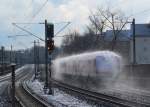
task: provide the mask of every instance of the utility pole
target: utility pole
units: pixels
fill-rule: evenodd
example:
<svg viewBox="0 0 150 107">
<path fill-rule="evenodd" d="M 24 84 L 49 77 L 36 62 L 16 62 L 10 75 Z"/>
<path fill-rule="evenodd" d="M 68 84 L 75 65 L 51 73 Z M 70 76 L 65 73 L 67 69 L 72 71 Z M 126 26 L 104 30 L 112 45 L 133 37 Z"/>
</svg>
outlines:
<svg viewBox="0 0 150 107">
<path fill-rule="evenodd" d="M 39 64 L 39 50 L 40 46 L 39 48 L 40 44 L 38 39 L 37 44 L 37 75 L 39 79 L 39 72 L 40 74 L 39 66 L 40 62 Z"/>
<path fill-rule="evenodd" d="M 51 80 L 52 75 L 52 71 L 51 68 L 52 64 L 51 59 L 52 61 L 52 56 L 50 54 L 49 61 L 50 61 L 49 64 L 49 76 Z M 52 84 L 50 80 L 49 87 L 49 94 L 53 94 L 52 88 Z"/>
<path fill-rule="evenodd" d="M 12 92 L 12 107 L 15 107 L 15 67 L 16 65 L 15 64 L 11 64 L 12 72 L 12 90 L 11 88 Z"/>
<path fill-rule="evenodd" d="M 10 57 L 10 65 L 12 62 L 12 44 L 11 46 Z"/>
<path fill-rule="evenodd" d="M 18 55 L 17 56 L 18 58 L 17 59 L 18 65 L 22 66 L 23 64 L 22 58 L 23 60 L 22 54 L 23 56 L 22 51 L 18 51 L 17 53 Z"/>
<path fill-rule="evenodd" d="M 46 79 L 45 77 L 46 81 L 45 79 L 45 85 L 44 87 L 47 91 L 48 87 L 48 50 L 47 46 L 48 48 L 47 43 L 47 20 L 45 20 L 45 71 Z"/>
<path fill-rule="evenodd" d="M 15 62 L 17 65 L 18 62 L 17 51 L 15 51 Z M 18 63 L 18 65 L 19 65 L 19 64 Z"/>
<path fill-rule="evenodd" d="M 135 66 L 136 62 L 136 45 L 135 32 L 135 20 L 134 18 L 132 22 L 133 32 L 133 63 Z"/>
<path fill-rule="evenodd" d="M 1 59 L 2 63 L 1 61 L 1 68 L 2 66 L 1 70 L 1 73 L 3 76 L 4 72 L 4 47 L 2 45 L 1 50 Z"/>
<path fill-rule="evenodd" d="M 52 94 L 52 92 L 51 81 L 49 85 L 49 78 L 51 78 L 51 58 L 49 59 L 50 67 L 49 65 L 50 68 L 48 73 L 48 60 L 49 56 L 48 58 L 48 52 L 50 57 L 51 57 L 51 55 L 54 49 L 54 39 L 53 41 L 54 33 L 54 25 L 51 23 L 47 23 L 47 20 L 45 20 L 45 75 L 46 73 L 45 87 L 44 88 L 45 90 L 49 88 L 49 92 L 47 93 Z M 50 84 L 50 88 L 49 86 Z"/>
<path fill-rule="evenodd" d="M 33 79 L 37 79 L 37 66 L 36 53 L 36 41 L 34 39 L 34 66 L 35 78 Z"/>
</svg>

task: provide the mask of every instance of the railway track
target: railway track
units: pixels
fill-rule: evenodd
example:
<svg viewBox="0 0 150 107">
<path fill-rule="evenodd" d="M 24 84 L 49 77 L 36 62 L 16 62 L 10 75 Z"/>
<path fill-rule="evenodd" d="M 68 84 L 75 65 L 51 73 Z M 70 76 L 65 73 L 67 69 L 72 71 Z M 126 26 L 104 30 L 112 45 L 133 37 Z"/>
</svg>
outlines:
<svg viewBox="0 0 150 107">
<path fill-rule="evenodd" d="M 15 95 L 16 99 L 16 107 L 53 107 L 49 105 L 41 99 L 33 94 L 28 88 L 24 81 L 28 80 L 32 77 L 33 73 L 33 72 L 30 71 L 34 70 L 30 67 L 26 67 L 22 69 L 18 69 L 22 71 L 16 72 L 16 97 Z M 7 83 L 4 88 L 4 92 L 1 97 L 3 97 L 0 100 L 2 99 L 4 103 L 5 104 L 0 104 L 0 106 L 3 105 L 3 107 L 8 107 L 9 104 L 9 107 L 11 107 L 11 74 L 9 74 L 1 77 L 0 78 L 0 82 L 6 82 L 7 80 Z"/>
<path fill-rule="evenodd" d="M 6 74 L 8 75 L 1 76 L 0 79 L 0 83 L 2 84 L 1 87 L 0 102 L 0 106 L 3 107 L 11 107 L 11 94 L 12 96 L 10 89 L 11 91 L 11 74 Z M 20 71 L 21 72 L 16 72 L 16 81 L 24 76 L 26 74 L 24 72 Z M 16 107 L 18 107 L 19 104 L 16 100 Z"/>
<path fill-rule="evenodd" d="M 146 91 L 143 91 L 135 89 L 129 90 L 131 89 L 125 89 L 127 90 L 123 89 L 116 88 L 112 88 L 107 90 L 102 90 L 101 93 L 105 93 L 113 96 L 119 97 L 123 99 L 126 99 L 138 102 L 145 103 L 148 105 L 150 105 L 150 92 Z"/>
<path fill-rule="evenodd" d="M 19 68 L 17 69 L 17 72 L 15 72 L 16 73 L 16 81 L 23 77 L 23 76 L 26 75 L 26 72 L 23 72 L 23 70 L 21 70 L 22 68 Z M 0 77 L 0 82 L 9 81 L 9 82 L 12 82 L 10 81 L 11 80 L 11 73 L 9 73 Z M 21 70 L 21 71 L 20 71 Z M 19 71 L 19 72 L 18 72 Z"/>
<path fill-rule="evenodd" d="M 126 99 L 122 99 L 118 97 L 112 96 L 107 94 L 94 92 L 87 90 L 76 87 L 66 84 L 63 83 L 59 81 L 57 81 L 53 79 L 51 79 L 52 84 L 57 87 L 62 88 L 64 91 L 64 89 L 68 91 L 68 90 L 74 93 L 79 94 L 79 95 L 84 97 L 92 101 L 99 102 L 103 102 L 104 106 L 105 104 L 108 105 L 108 104 L 113 106 L 114 107 L 150 107 L 150 104 L 144 103 L 133 101 L 128 100 Z"/>
<path fill-rule="evenodd" d="M 38 97 L 33 93 L 31 92 L 25 83 L 25 81 L 30 79 L 32 77 L 33 73 L 34 72 L 28 72 L 28 74 L 22 78 L 18 81 L 17 80 L 16 87 L 16 91 L 17 89 L 16 94 L 16 98 L 21 105 L 21 107 L 53 107 L 49 104 L 48 104 Z"/>
</svg>

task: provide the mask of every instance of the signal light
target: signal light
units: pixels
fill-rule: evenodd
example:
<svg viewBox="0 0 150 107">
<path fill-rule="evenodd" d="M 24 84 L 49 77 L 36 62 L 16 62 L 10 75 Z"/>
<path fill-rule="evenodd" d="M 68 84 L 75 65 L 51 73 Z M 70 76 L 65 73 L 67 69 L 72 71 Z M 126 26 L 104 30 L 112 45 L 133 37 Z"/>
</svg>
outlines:
<svg viewBox="0 0 150 107">
<path fill-rule="evenodd" d="M 47 24 L 46 28 L 47 26 L 47 38 L 53 38 L 54 36 L 54 24 Z"/>
<path fill-rule="evenodd" d="M 49 54 L 51 54 L 54 49 L 54 40 L 47 40 L 47 46 Z"/>
</svg>

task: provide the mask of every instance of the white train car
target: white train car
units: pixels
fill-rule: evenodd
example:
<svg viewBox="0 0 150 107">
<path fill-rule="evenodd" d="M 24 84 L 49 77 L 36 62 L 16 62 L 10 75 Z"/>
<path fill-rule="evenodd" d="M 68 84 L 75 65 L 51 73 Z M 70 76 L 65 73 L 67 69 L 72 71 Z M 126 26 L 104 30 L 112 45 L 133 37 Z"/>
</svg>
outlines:
<svg viewBox="0 0 150 107">
<path fill-rule="evenodd" d="M 53 69 L 54 73 L 53 77 L 56 79 L 57 79 L 66 83 L 72 84 L 78 86 L 88 86 L 88 87 L 92 84 L 96 86 L 99 86 L 103 84 L 111 83 L 117 75 L 120 71 L 121 73 L 122 65 L 122 57 L 113 52 L 107 51 L 101 51 L 99 52 L 85 53 L 83 54 L 70 56 L 68 57 L 58 59 L 53 62 Z"/>
</svg>

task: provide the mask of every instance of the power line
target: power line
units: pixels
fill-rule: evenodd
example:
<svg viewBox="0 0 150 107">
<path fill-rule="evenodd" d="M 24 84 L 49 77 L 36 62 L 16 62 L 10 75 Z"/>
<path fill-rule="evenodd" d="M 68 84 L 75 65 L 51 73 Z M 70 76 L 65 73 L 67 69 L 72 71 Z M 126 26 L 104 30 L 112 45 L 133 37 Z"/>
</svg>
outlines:
<svg viewBox="0 0 150 107">
<path fill-rule="evenodd" d="M 148 12 L 150 12 L 150 8 L 148 9 L 146 9 L 139 12 L 134 13 L 131 15 L 128 16 L 130 17 L 135 16 Z M 116 4 L 112 6 L 112 9 L 116 7 L 118 7 L 119 4 L 123 4 L 123 2 L 121 1 Z"/>
<path fill-rule="evenodd" d="M 12 22 L 15 24 L 46 24 L 43 22 L 32 22 L 34 23 L 30 22 L 32 23 L 28 22 Z M 71 22 L 62 21 L 60 22 L 56 22 L 52 24 L 60 24 L 65 23 L 69 23 Z"/>
<path fill-rule="evenodd" d="M 47 4 L 48 0 L 46 0 L 36 13 L 31 17 L 34 19 L 36 17 L 45 6 Z"/>
<path fill-rule="evenodd" d="M 25 8 L 27 9 L 29 9 L 25 11 L 27 11 L 31 8 L 33 3 L 33 1 L 30 1 L 29 5 Z M 25 14 L 24 12 L 24 16 L 26 17 L 23 18 L 27 18 L 31 15 L 29 14 Z"/>
<path fill-rule="evenodd" d="M 22 36 L 30 36 L 26 34 L 21 34 L 23 35 L 8 35 L 7 34 L 8 38 L 13 38 L 17 36 L 17 37 Z"/>
<path fill-rule="evenodd" d="M 60 29 L 54 36 L 58 35 L 58 34 L 66 28 L 71 22 L 68 22 L 65 26 Z"/>
<path fill-rule="evenodd" d="M 32 22 L 33 18 L 34 20 L 36 16 L 37 16 L 47 3 L 49 1 L 47 0 L 43 3 L 43 4 L 38 10 L 31 18 L 29 21 L 30 22 Z M 24 27 L 26 27 L 25 25 Z M 33 4 L 33 1 L 32 2 Z"/>
<path fill-rule="evenodd" d="M 46 24 L 44 23 L 12 23 L 14 26 L 22 30 L 23 31 L 27 32 L 29 35 L 25 34 L 19 35 L 8 35 L 8 38 L 12 38 L 16 36 L 27 36 L 31 35 L 41 40 L 41 41 L 45 41 L 43 39 L 37 36 L 24 28 L 21 27 L 16 24 Z M 64 37 L 62 36 L 55 36 L 57 35 L 65 29 L 71 22 L 59 22 L 54 24 L 67 23 L 67 24 L 60 29 L 55 35 L 54 37 Z"/>
<path fill-rule="evenodd" d="M 33 22 L 34 23 L 30 22 L 32 23 L 28 22 L 21 22 L 19 23 L 14 23 L 17 24 L 41 24 L 43 23 L 39 23 Z"/>
<path fill-rule="evenodd" d="M 13 25 L 25 32 L 26 32 L 31 35 L 39 39 L 40 39 L 40 40 L 45 42 L 46 41 L 36 35 L 27 30 L 26 29 L 19 26 L 13 23 Z"/>
<path fill-rule="evenodd" d="M 37 16 L 47 3 L 49 1 L 47 0 L 44 2 L 44 3 L 39 9 L 36 13 L 36 15 L 35 13 L 29 21 L 28 24 L 34 20 L 36 16 Z M 25 28 L 29 25 L 25 25 L 25 26 L 22 27 Z M 32 2 L 33 2 L 33 1 L 32 0 Z"/>
</svg>

